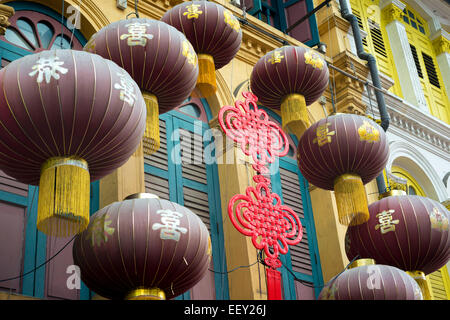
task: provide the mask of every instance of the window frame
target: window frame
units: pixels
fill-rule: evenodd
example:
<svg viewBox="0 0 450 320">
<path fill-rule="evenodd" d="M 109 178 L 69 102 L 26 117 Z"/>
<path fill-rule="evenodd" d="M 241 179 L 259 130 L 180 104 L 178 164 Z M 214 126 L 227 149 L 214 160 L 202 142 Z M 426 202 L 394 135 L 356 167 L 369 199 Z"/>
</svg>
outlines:
<svg viewBox="0 0 450 320">
<path fill-rule="evenodd" d="M 160 121 L 165 121 L 166 125 L 166 135 L 168 140 L 172 135 L 175 141 L 167 144 L 168 166 L 168 171 L 144 163 L 144 172 L 168 181 L 169 191 L 169 200 L 184 205 L 184 200 L 183 187 L 191 188 L 198 191 L 205 192 L 214 199 L 209 201 L 211 232 L 211 242 L 213 253 L 213 262 L 215 271 L 214 278 L 216 300 L 229 300 L 229 291 L 226 258 L 224 242 L 223 224 L 218 171 L 217 164 L 205 164 L 206 168 L 207 184 L 205 185 L 193 180 L 188 179 L 183 177 L 181 161 L 179 165 L 169 161 L 175 147 L 180 146 L 179 133 L 176 129 L 183 129 L 192 132 L 204 135 L 205 131 L 210 129 L 208 121 L 212 119 L 212 114 L 206 99 L 200 99 L 204 113 L 206 114 L 206 119 L 196 118 L 175 109 L 159 116 Z M 191 298 L 189 291 L 175 298 L 177 299 L 190 300 Z M 188 100 L 176 109 L 189 104 Z M 203 149 L 205 149 L 205 141 L 203 141 Z M 197 125 L 201 123 L 201 127 Z"/>
</svg>

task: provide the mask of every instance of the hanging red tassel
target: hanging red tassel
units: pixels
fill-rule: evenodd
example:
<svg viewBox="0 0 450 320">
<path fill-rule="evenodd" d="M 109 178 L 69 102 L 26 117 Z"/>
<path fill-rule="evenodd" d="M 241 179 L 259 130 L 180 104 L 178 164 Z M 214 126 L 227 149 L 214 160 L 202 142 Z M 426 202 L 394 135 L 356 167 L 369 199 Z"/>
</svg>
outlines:
<svg viewBox="0 0 450 320">
<path fill-rule="evenodd" d="M 271 268 L 267 268 L 266 270 L 267 284 L 268 296 L 268 300 L 282 300 L 282 293 L 281 276 L 281 272 L 280 272 L 275 269 Z"/>
</svg>

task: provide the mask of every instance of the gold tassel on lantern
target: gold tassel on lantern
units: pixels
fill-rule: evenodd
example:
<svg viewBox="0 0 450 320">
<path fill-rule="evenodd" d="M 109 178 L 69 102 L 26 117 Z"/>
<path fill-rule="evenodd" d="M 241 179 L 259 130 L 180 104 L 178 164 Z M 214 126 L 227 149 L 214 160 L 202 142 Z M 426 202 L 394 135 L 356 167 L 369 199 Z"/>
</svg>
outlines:
<svg viewBox="0 0 450 320">
<path fill-rule="evenodd" d="M 65 237 L 77 234 L 85 230 L 89 222 L 89 212 L 90 178 L 87 162 L 81 158 L 73 157 L 56 157 L 48 159 L 42 166 L 39 187 L 37 229 L 50 236 Z"/>
<path fill-rule="evenodd" d="M 199 73 L 196 86 L 200 93 L 202 97 L 206 98 L 210 96 L 214 95 L 217 89 L 216 81 L 215 68 L 214 60 L 212 56 L 207 54 L 198 54 L 198 59 Z"/>
<path fill-rule="evenodd" d="M 344 225 L 359 225 L 369 220 L 369 216 L 367 196 L 365 190 L 361 177 L 355 174 L 344 174 L 335 179 L 334 184 L 334 189 L 338 212 L 339 222 Z"/>
<path fill-rule="evenodd" d="M 420 287 L 423 297 L 424 300 L 432 300 L 431 287 L 431 285 L 429 281 L 426 277 L 423 271 L 406 271 L 406 273 L 412 277 Z"/>
<path fill-rule="evenodd" d="M 299 140 L 300 138 L 309 126 L 309 121 L 306 103 L 304 95 L 299 94 L 288 94 L 283 100 L 281 104 L 281 108 L 282 126 L 285 132 L 292 133 L 296 135 Z"/>
<path fill-rule="evenodd" d="M 159 120 L 159 108 L 157 98 L 155 95 L 148 93 L 144 92 L 143 95 L 146 104 L 147 112 L 146 125 L 146 129 L 144 135 L 144 147 L 145 153 L 150 154 L 154 153 L 159 149 L 160 145 Z"/>
<path fill-rule="evenodd" d="M 158 288 L 138 288 L 134 290 L 133 290 L 127 295 L 125 299 L 128 300 L 164 300 L 166 299 L 164 291 Z"/>
</svg>

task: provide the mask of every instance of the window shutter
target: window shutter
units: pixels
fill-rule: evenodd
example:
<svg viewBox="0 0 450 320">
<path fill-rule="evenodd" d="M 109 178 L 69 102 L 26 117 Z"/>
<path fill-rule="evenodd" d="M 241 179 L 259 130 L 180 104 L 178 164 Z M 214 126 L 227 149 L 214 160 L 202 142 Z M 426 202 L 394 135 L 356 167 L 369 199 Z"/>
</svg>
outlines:
<svg viewBox="0 0 450 320">
<path fill-rule="evenodd" d="M 194 212 L 203 222 L 207 227 L 211 235 L 211 227 L 210 210 L 208 192 L 204 190 L 208 187 L 206 163 L 203 160 L 203 136 L 180 128 L 179 128 L 182 178 L 205 186 L 205 189 L 183 185 L 183 198 L 184 206 Z M 215 281 L 213 272 L 208 271 L 203 279 L 190 290 L 192 300 L 212 300 L 216 299 L 215 290 Z M 210 265 L 210 270 L 215 270 L 212 259 Z"/>
<path fill-rule="evenodd" d="M 21 274 L 22 268 L 24 248 L 25 230 L 25 218 L 26 208 L 5 202 L 0 201 L 0 279 L 5 279 L 15 277 Z M 21 278 L 2 282 L 0 282 L 0 290 L 4 290 L 8 292 L 17 293 L 21 293 Z"/>
<path fill-rule="evenodd" d="M 384 41 L 379 24 L 378 24 L 372 20 L 368 19 L 370 32 L 371 37 L 375 52 L 386 58 L 387 58 L 387 54 Z"/>
<path fill-rule="evenodd" d="M 28 185 L 22 183 L 7 175 L 2 171 L 0 169 L 0 191 L 3 191 L 15 194 L 26 197 L 28 196 Z"/>
<path fill-rule="evenodd" d="M 151 155 L 144 153 L 144 163 L 168 172 L 168 163 L 167 142 L 166 125 L 165 121 L 161 120 L 159 121 L 160 133 L 160 147 L 157 152 L 156 152 Z M 158 196 L 162 199 L 169 200 L 169 185 L 168 180 L 151 174 L 146 172 L 145 175 L 145 186 L 146 192 L 154 194 Z M 144 150 L 149 149 L 144 141 Z"/>
<path fill-rule="evenodd" d="M 291 207 L 301 220 L 304 218 L 303 202 L 302 201 L 300 187 L 297 173 L 285 169 L 280 167 L 280 175 L 282 191 L 283 203 Z M 312 275 L 312 271 L 311 258 L 309 250 L 308 232 L 307 228 L 303 225 L 303 237 L 299 244 L 290 247 L 290 252 L 293 271 L 302 273 L 308 275 Z"/>
<path fill-rule="evenodd" d="M 288 28 L 302 18 L 308 14 L 308 10 L 307 6 L 306 1 L 299 1 L 292 4 L 285 8 L 286 26 Z M 289 33 L 290 36 L 304 43 L 313 39 L 311 31 L 310 23 L 309 18 L 300 24 L 293 28 Z"/>
<path fill-rule="evenodd" d="M 364 31 L 366 31 L 365 30 L 364 26 L 362 22 L 361 15 L 358 10 L 353 9 L 353 7 L 352 6 L 352 10 L 353 16 L 354 14 L 357 19 L 359 28 Z M 367 46 L 367 40 L 368 39 L 364 38 L 362 40 L 363 45 L 366 46 Z"/>
<path fill-rule="evenodd" d="M 430 56 L 423 52 L 422 53 L 422 54 L 426 70 L 428 77 L 430 83 L 440 89 L 440 85 L 439 80 L 434 61 L 434 59 Z"/>
<path fill-rule="evenodd" d="M 410 44 L 411 50 L 414 60 L 418 73 L 419 77 L 423 79 L 423 75 L 421 66 L 419 60 L 416 48 L 415 46 Z"/>
<path fill-rule="evenodd" d="M 430 279 L 433 297 L 433 300 L 447 300 L 449 299 L 444 283 L 443 274 L 444 270 L 441 269 L 429 274 L 429 279 Z"/>
</svg>

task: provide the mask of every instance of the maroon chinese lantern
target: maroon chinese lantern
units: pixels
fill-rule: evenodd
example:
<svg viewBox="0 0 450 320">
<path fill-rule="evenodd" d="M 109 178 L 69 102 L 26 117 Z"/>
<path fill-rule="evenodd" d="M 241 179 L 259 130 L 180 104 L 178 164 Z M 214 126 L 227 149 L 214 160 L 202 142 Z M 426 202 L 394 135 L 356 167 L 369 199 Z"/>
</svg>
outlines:
<svg viewBox="0 0 450 320">
<path fill-rule="evenodd" d="M 423 300 L 422 294 L 418 285 L 413 278 L 398 268 L 386 265 L 381 265 L 377 264 L 371 259 L 361 259 L 355 261 L 347 270 L 330 280 L 324 287 L 319 295 L 319 300 Z"/>
<path fill-rule="evenodd" d="M 147 152 L 152 153 L 159 149 L 160 144 L 159 133 L 159 115 L 176 107 L 188 98 L 193 90 L 198 76 L 198 63 L 196 54 L 190 43 L 183 34 L 171 26 L 160 21 L 143 18 L 135 18 L 114 22 L 95 33 L 86 45 L 83 50 L 98 54 L 105 58 L 113 61 L 126 70 L 139 86 L 142 91 L 147 107 L 147 122 L 145 136 Z"/>
<path fill-rule="evenodd" d="M 369 206 L 370 218 L 366 223 L 348 228 L 345 239 L 347 256 L 351 259 L 357 255 L 363 258 L 372 258 L 381 263 L 397 267 L 410 273 L 419 279 L 424 279 L 426 275 L 432 273 L 446 264 L 450 257 L 449 212 L 441 203 L 425 197 L 403 195 L 405 196 L 393 196 L 384 198 L 374 203 Z M 424 291 L 424 296 L 429 298 L 429 293 L 425 282 L 418 281 Z"/>
<path fill-rule="evenodd" d="M 48 235 L 67 236 L 75 234 L 85 229 L 89 221 L 89 183 L 110 173 L 125 163 L 139 145 L 145 129 L 145 104 L 137 85 L 127 72 L 112 62 L 97 55 L 75 50 L 52 50 L 26 56 L 12 62 L 0 71 L 0 168 L 7 174 L 24 183 L 35 185 L 39 185 L 39 194 L 37 228 Z"/>
<path fill-rule="evenodd" d="M 205 1 L 187 1 L 175 6 L 164 14 L 161 20 L 173 26 L 183 33 L 192 44 L 198 56 L 199 66 L 199 74 L 197 83 L 197 87 L 202 95 L 206 97 L 214 94 L 217 87 L 216 82 L 215 71 L 221 68 L 230 62 L 239 51 L 242 39 L 242 32 L 238 21 L 230 11 L 217 3 Z"/>
<path fill-rule="evenodd" d="M 184 293 L 201 280 L 208 270 L 211 254 L 211 243 L 207 228 L 198 216 L 188 209 L 176 203 L 160 199 L 152 194 L 135 194 L 123 201 L 110 204 L 93 215 L 87 229 L 76 237 L 73 248 L 74 263 L 80 267 L 81 279 L 92 290 L 105 298 L 114 299 L 133 299 L 146 300 L 172 298 Z"/>
<path fill-rule="evenodd" d="M 329 72 L 326 63 L 318 53 L 311 49 L 306 47 L 292 46 L 283 46 L 268 53 L 259 60 L 254 67 L 251 74 L 250 81 L 251 90 L 259 99 L 264 106 L 280 110 L 282 118 L 282 126 L 284 131 L 294 133 L 299 138 L 309 126 L 307 107 L 318 99 L 327 87 L 329 76 Z"/>
<path fill-rule="evenodd" d="M 328 190 L 334 190 L 340 223 L 345 225 L 354 224 L 361 224 L 369 219 L 367 196 L 363 185 L 374 179 L 383 169 L 388 159 L 388 145 L 384 131 L 380 126 L 368 118 L 352 114 L 337 114 L 320 120 L 307 129 L 299 141 L 297 153 L 299 167 L 304 177 L 311 183 L 320 188 Z"/>
</svg>

